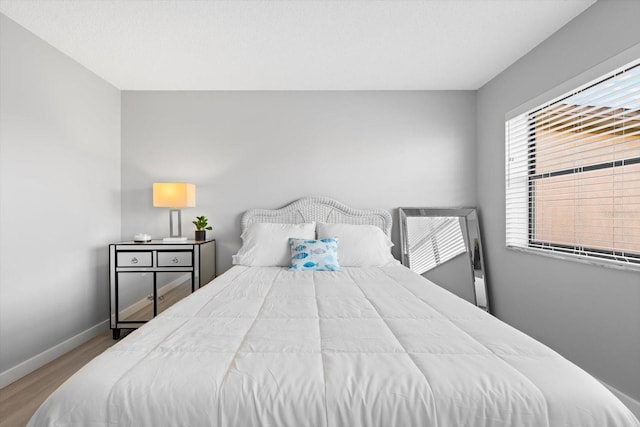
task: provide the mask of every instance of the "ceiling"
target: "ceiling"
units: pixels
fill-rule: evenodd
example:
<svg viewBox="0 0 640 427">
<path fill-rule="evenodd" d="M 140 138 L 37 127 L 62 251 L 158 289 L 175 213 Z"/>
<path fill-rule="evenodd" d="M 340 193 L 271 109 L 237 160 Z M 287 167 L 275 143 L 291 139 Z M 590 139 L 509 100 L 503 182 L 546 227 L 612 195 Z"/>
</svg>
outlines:
<svg viewBox="0 0 640 427">
<path fill-rule="evenodd" d="M 124 90 L 473 90 L 479 88 L 595 2 L 591 0 L 263 0 L 249 1 L 164 0 L 0 0 L 0 11 L 118 88 Z"/>
</svg>

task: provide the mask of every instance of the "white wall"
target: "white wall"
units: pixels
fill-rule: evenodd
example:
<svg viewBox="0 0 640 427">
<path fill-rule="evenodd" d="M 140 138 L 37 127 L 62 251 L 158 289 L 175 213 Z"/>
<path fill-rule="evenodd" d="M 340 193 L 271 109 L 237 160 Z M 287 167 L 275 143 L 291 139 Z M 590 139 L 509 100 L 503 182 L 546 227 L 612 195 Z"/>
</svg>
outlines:
<svg viewBox="0 0 640 427">
<path fill-rule="evenodd" d="M 302 196 L 325 195 L 357 208 L 383 207 L 391 210 L 400 206 L 455 206 L 475 204 L 475 93 L 470 91 L 444 92 L 125 92 L 122 97 L 122 236 L 130 239 L 137 232 L 148 232 L 157 238 L 168 235 L 168 210 L 152 207 L 152 182 L 157 181 L 185 181 L 197 184 L 197 207 L 183 210 L 183 233 L 192 237 L 194 228 L 190 222 L 197 215 L 208 215 L 215 229 L 208 234 L 218 240 L 218 273 L 230 268 L 232 254 L 240 247 L 240 215 L 249 208 L 278 208 Z"/>
<path fill-rule="evenodd" d="M 517 252 L 505 249 L 504 120 L 507 112 L 640 42 L 640 1 L 600 0 L 478 91 L 477 101 L 478 121 L 478 194 L 492 306 L 498 317 L 550 346 L 598 378 L 635 399 L 640 401 L 640 274 Z"/>
<path fill-rule="evenodd" d="M 0 15 L 0 373 L 5 374 L 23 362 L 108 319 L 107 244 L 120 239 L 120 94 L 118 90 L 3 15 Z"/>
</svg>

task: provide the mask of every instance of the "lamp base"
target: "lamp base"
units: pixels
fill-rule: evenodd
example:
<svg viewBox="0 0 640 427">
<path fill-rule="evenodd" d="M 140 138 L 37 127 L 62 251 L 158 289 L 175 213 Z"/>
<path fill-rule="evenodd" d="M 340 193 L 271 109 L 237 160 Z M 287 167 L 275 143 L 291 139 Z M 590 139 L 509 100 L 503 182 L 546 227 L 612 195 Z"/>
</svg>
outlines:
<svg viewBox="0 0 640 427">
<path fill-rule="evenodd" d="M 180 237 L 167 237 L 163 238 L 163 242 L 185 242 L 187 241 L 187 237 L 182 236 Z"/>
</svg>

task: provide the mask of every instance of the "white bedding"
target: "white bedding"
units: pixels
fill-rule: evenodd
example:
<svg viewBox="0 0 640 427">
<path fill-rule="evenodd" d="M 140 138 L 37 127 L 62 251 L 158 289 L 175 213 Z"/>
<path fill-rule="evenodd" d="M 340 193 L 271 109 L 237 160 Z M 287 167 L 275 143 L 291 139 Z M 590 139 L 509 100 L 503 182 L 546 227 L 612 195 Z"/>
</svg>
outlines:
<svg viewBox="0 0 640 427">
<path fill-rule="evenodd" d="M 29 426 L 432 426 L 579 426 L 608 427 L 640 426 L 629 410 L 592 377 L 545 346 L 399 265 L 376 268 L 346 268 L 341 272 L 297 272 L 277 267 L 236 267 L 182 301 L 93 360 L 58 389 L 32 417 Z"/>
</svg>

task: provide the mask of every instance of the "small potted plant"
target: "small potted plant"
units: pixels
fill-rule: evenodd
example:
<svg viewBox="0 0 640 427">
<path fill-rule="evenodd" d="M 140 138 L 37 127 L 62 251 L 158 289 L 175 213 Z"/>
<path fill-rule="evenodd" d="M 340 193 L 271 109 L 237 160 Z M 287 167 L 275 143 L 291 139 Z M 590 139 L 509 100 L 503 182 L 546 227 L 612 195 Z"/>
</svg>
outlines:
<svg viewBox="0 0 640 427">
<path fill-rule="evenodd" d="M 212 230 L 212 226 L 208 226 L 208 219 L 204 216 L 197 216 L 196 221 L 192 221 L 196 228 L 195 235 L 195 241 L 202 241 L 206 240 L 206 230 Z"/>
</svg>

